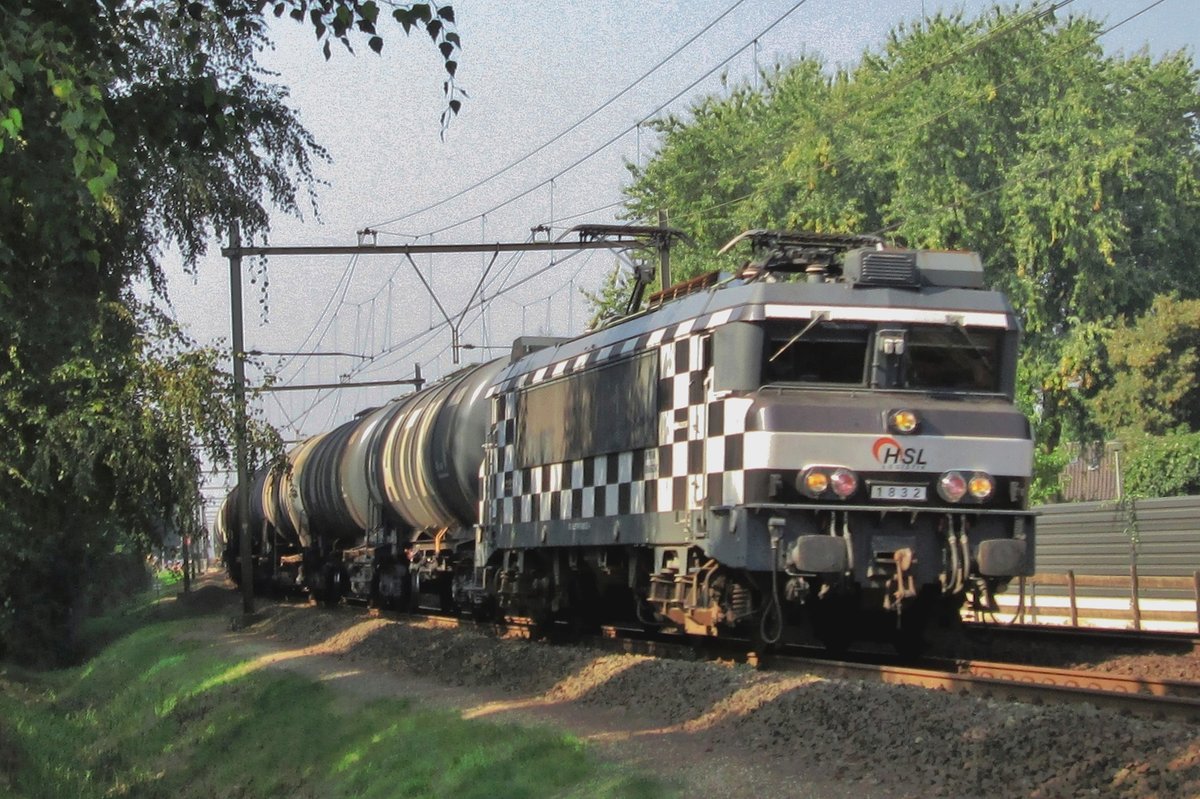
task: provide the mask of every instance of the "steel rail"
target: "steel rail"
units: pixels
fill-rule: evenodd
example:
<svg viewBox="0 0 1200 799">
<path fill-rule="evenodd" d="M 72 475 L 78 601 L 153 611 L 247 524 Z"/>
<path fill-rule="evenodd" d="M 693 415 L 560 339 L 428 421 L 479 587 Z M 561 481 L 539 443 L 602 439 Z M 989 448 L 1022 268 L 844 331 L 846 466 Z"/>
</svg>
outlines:
<svg viewBox="0 0 1200 799">
<path fill-rule="evenodd" d="M 1104 709 L 1150 718 L 1192 722 L 1200 721 L 1200 684 L 1121 677 L 1103 673 L 964 661 L 958 662 L 952 670 L 780 656 L 771 659 L 771 668 L 783 670 L 795 670 L 830 678 L 869 680 L 891 684 L 917 686 L 960 694 L 1040 704 L 1086 703 Z"/>
<path fill-rule="evenodd" d="M 980 661 L 963 661 L 958 664 L 959 673 L 979 677 L 1042 684 L 1055 687 L 1076 687 L 1094 690 L 1120 693 L 1194 700 L 1200 701 L 1200 683 L 1177 680 L 1157 680 L 1133 676 L 1094 671 L 1083 671 L 1008 664 Z"/>
<path fill-rule="evenodd" d="M 597 632 L 576 639 L 599 649 L 653 657 L 688 660 L 739 660 L 770 671 L 803 673 L 830 679 L 870 681 L 940 690 L 960 695 L 1037 704 L 1088 704 L 1102 709 L 1151 719 L 1190 722 L 1200 721 L 1200 683 L 1171 680 L 1158 680 L 1099 672 L 966 660 L 926 660 L 919 666 L 869 662 L 879 655 L 863 652 L 863 661 L 833 660 L 822 657 L 774 653 L 765 658 L 749 649 L 747 641 L 661 634 L 607 624 Z M 420 614 L 409 618 L 448 628 L 471 626 L 489 629 L 500 636 L 526 639 L 553 638 L 566 631 L 562 624 L 545 631 L 529 619 L 508 619 L 502 622 L 481 622 L 461 617 L 436 614 Z"/>
</svg>

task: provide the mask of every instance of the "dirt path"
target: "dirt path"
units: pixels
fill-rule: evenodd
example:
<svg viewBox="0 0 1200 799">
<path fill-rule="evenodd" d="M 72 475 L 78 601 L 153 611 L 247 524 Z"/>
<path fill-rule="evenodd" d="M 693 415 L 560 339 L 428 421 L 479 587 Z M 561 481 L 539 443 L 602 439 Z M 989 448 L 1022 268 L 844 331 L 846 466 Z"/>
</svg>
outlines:
<svg viewBox="0 0 1200 799">
<path fill-rule="evenodd" d="M 418 621 L 370 618 L 360 611 L 269 605 L 262 610 L 262 619 L 246 629 L 231 630 L 232 615 L 206 616 L 186 635 L 230 656 L 251 661 L 251 668 L 289 671 L 328 685 L 348 700 L 347 710 L 379 698 L 405 698 L 425 706 L 456 711 L 465 719 L 486 719 L 503 723 L 548 726 L 583 739 L 599 756 L 663 778 L 681 787 L 681 795 L 706 795 L 745 799 L 767 796 L 808 797 L 815 799 L 871 799 L 890 795 L 821 778 L 781 760 L 715 739 L 711 732 L 744 706 L 767 701 L 775 690 L 750 693 L 689 719 L 660 709 L 671 704 L 669 696 L 659 703 L 601 701 L 595 692 L 621 672 L 647 664 L 644 658 L 593 653 L 565 658 L 579 668 L 562 676 L 548 673 L 563 668 L 559 648 L 482 636 L 472 644 L 487 649 L 529 649 L 517 655 L 526 667 L 521 682 L 534 688 L 514 691 L 512 681 L 488 686 L 462 673 L 431 677 L 414 669 L 397 652 L 406 644 L 473 635 L 453 632 Z M 694 693 L 695 686 L 678 685 L 677 690 Z M 229 614 L 236 614 L 240 606 L 229 601 Z M 430 662 L 443 662 L 444 653 L 432 657 Z"/>
</svg>

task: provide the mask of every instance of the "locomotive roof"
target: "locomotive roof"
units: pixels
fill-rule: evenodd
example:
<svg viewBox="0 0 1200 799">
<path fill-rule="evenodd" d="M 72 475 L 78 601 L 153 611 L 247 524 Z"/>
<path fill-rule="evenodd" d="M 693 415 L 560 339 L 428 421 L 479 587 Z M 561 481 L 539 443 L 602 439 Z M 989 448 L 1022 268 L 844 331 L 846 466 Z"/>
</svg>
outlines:
<svg viewBox="0 0 1200 799">
<path fill-rule="evenodd" d="M 733 321 L 754 321 L 772 317 L 811 319 L 814 314 L 827 313 L 830 318 L 883 322 L 953 323 L 1016 330 L 1019 325 L 1006 296 L 996 291 L 928 286 L 920 290 L 855 286 L 838 282 L 816 283 L 788 283 L 754 282 L 728 284 L 691 294 L 593 332 L 536 351 L 516 361 L 499 375 L 491 393 L 551 379 L 605 360 L 631 354 L 656 344 Z"/>
</svg>

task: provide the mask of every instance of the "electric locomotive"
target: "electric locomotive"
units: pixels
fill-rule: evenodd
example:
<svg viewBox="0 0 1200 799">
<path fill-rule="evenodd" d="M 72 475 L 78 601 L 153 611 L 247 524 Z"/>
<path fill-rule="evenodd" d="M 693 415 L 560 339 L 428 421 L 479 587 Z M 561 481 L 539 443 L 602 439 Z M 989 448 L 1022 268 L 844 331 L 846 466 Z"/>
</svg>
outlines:
<svg viewBox="0 0 1200 799">
<path fill-rule="evenodd" d="M 872 237 L 751 231 L 729 243 L 750 242 L 753 257 L 735 275 L 704 275 L 651 296 L 648 307 L 574 339 L 518 339 L 510 356 L 462 370 L 296 448 L 287 476 L 256 481 L 263 509 L 277 508 L 281 538 L 264 512 L 255 552 L 284 552 L 266 572 L 335 602 L 343 596 L 404 607 L 419 603 L 449 610 L 587 623 L 624 617 L 652 626 L 698 634 L 738 633 L 769 645 L 806 617 L 831 647 L 878 627 L 913 648 L 927 619 L 954 615 L 968 598 L 984 604 L 1013 577 L 1034 573 L 1034 519 L 1026 504 L 1033 449 L 1029 424 L 1013 403 L 1020 326 L 1004 295 L 985 288 L 978 254 L 895 249 Z"/>
<path fill-rule="evenodd" d="M 590 334 L 545 348 L 511 364 L 492 386 L 492 429 L 485 448 L 481 518 L 475 552 L 479 591 L 513 613 L 552 614 L 571 609 L 585 618 L 626 601 L 644 622 L 707 635 L 736 629 L 773 642 L 791 620 L 807 614 L 828 644 L 839 645 L 877 621 L 909 645 L 931 613 L 955 614 L 969 593 L 982 602 L 1013 576 L 1032 574 L 1034 525 L 1026 504 L 1033 449 L 1029 424 L 1013 403 L 1019 330 L 1015 315 L 1003 295 L 985 288 L 978 254 L 889 249 L 873 238 L 755 231 L 744 234 L 756 257 L 734 277 L 709 276 L 651 298 L 651 310 Z"/>
</svg>

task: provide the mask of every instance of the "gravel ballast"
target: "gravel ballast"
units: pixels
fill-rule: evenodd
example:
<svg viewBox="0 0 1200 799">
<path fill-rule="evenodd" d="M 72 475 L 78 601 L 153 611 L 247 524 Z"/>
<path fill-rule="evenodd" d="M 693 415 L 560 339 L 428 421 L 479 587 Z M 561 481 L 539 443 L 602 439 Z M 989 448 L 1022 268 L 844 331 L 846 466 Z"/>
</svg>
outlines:
<svg viewBox="0 0 1200 799">
<path fill-rule="evenodd" d="M 375 673 L 451 688 L 484 702 L 554 708 L 553 723 L 571 729 L 576 718 L 587 739 L 626 741 L 615 756 L 631 755 L 640 768 L 653 767 L 661 743 L 668 774 L 683 771 L 689 789 L 718 790 L 722 796 L 787 795 L 819 799 L 889 797 L 1158 797 L 1165 799 L 1200 795 L 1200 732 L 1193 725 L 1128 717 L 1087 706 L 1040 706 L 954 695 L 919 688 L 756 671 L 747 666 L 659 659 L 498 637 L 472 628 L 450 629 L 418 619 L 369 617 L 359 609 L 268 606 L 261 621 L 237 635 L 352 662 L 365 681 Z M 1149 668 L 1193 674 L 1194 659 L 1157 656 Z M 1137 673 L 1136 657 L 1127 656 L 1117 670 Z M 606 718 L 622 733 L 603 733 Z"/>
</svg>

